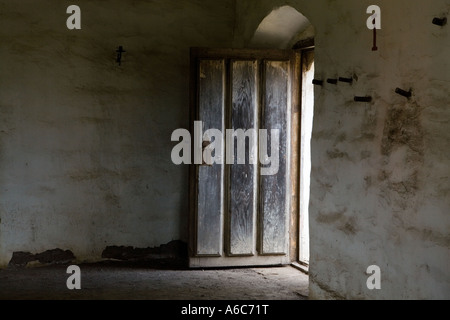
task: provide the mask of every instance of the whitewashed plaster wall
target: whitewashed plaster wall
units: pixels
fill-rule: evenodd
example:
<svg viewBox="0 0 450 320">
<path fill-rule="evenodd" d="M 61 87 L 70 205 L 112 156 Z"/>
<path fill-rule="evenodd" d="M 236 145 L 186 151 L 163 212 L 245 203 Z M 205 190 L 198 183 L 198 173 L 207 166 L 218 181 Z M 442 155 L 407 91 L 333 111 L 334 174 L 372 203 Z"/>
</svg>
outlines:
<svg viewBox="0 0 450 320">
<path fill-rule="evenodd" d="M 291 5 L 310 20 L 316 31 L 315 67 L 317 79 L 353 77 L 353 84 L 324 85 L 315 89 L 315 109 L 312 142 L 312 159 L 310 217 L 311 254 L 310 267 L 310 297 L 318 299 L 429 299 L 450 298 L 450 84 L 450 25 L 440 27 L 432 24 L 433 18 L 448 16 L 450 12 L 450 0 L 344 1 L 326 0 L 310 1 L 244 0 L 237 2 L 236 46 L 248 46 L 260 22 L 274 9 L 284 5 Z M 378 31 L 378 51 L 372 52 L 372 32 L 366 26 L 368 5 L 380 5 L 382 13 L 382 29 Z M 371 265 L 378 265 L 381 269 L 381 290 L 368 290 L 366 268 Z M 395 93 L 397 87 L 414 92 L 409 100 Z M 373 97 L 372 103 L 356 103 L 353 96 L 367 96 Z"/>
<path fill-rule="evenodd" d="M 231 47 L 234 18 L 234 1 L 167 0 L 161 1 L 104 1 L 0 0 L 0 266 L 7 266 L 13 252 L 22 251 L 36 253 L 55 248 L 72 251 L 79 261 L 100 259 L 102 251 L 108 245 L 144 247 L 158 246 L 173 240 L 187 240 L 188 192 L 188 168 L 171 163 L 171 133 L 178 128 L 189 128 L 189 47 L 194 46 Z M 74 3 L 81 8 L 81 30 L 68 30 L 66 8 Z M 125 47 L 121 67 L 115 62 L 117 46 Z"/>
</svg>

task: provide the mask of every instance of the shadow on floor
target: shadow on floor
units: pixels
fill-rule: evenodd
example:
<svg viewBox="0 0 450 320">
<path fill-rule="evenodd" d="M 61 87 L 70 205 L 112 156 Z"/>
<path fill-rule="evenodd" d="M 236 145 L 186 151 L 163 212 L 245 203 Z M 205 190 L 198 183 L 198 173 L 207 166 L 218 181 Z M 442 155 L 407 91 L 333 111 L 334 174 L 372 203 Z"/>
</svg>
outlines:
<svg viewBox="0 0 450 320">
<path fill-rule="evenodd" d="M 308 276 L 291 266 L 260 268 L 206 269 L 188 270 L 184 260 L 176 261 L 168 261 L 163 260 L 153 261 L 106 261 L 90 264 L 80 264 L 81 276 L 81 290 L 69 290 L 66 283 L 71 274 L 67 273 L 67 265 L 59 265 L 28 268 L 0 270 L 0 300 L 148 300 L 305 300 L 308 296 Z"/>
</svg>

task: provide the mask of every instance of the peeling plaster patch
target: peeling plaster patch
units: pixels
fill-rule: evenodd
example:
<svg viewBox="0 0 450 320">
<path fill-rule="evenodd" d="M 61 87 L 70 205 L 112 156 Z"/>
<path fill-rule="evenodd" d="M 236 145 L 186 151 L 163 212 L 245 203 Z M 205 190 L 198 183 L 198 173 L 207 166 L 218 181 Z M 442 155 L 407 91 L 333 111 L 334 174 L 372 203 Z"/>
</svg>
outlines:
<svg viewBox="0 0 450 320">
<path fill-rule="evenodd" d="M 385 126 L 384 135 L 382 143 L 382 151 L 383 155 L 389 156 L 396 147 L 405 145 L 419 157 L 423 157 L 423 137 L 424 135 L 420 121 L 421 112 L 421 108 L 414 104 L 409 104 L 407 105 L 393 106 L 389 108 Z"/>
<path fill-rule="evenodd" d="M 106 247 L 102 254 L 102 258 L 129 261 L 135 261 L 144 260 L 142 261 L 157 259 L 183 259 L 188 256 L 187 251 L 187 246 L 184 242 L 180 241 L 172 241 L 167 244 L 159 246 L 161 247 L 149 248 L 136 248 L 129 246 L 110 246 Z"/>
<path fill-rule="evenodd" d="M 28 263 L 37 261 L 42 264 L 65 264 L 70 262 L 76 259 L 73 253 L 69 250 L 64 251 L 61 249 L 56 249 L 52 250 L 48 250 L 44 252 L 37 254 L 32 254 L 28 252 L 14 252 L 12 257 L 7 267 L 16 268 L 22 268 L 26 267 Z"/>
<path fill-rule="evenodd" d="M 348 154 L 337 149 L 335 149 L 331 151 L 327 151 L 327 154 L 330 159 L 347 158 L 347 159 L 349 158 Z"/>
<path fill-rule="evenodd" d="M 338 229 L 346 234 L 351 235 L 355 235 L 358 231 L 357 225 L 356 223 L 356 219 L 352 217 L 349 218 L 343 221 L 343 222 L 339 227 L 338 225 Z"/>
<path fill-rule="evenodd" d="M 423 167 L 424 159 L 424 134 L 421 123 L 421 109 L 415 102 L 402 105 L 395 105 L 390 107 L 387 114 L 381 148 L 381 152 L 384 157 L 383 165 L 379 174 L 379 179 L 383 184 L 382 193 L 384 197 L 393 201 L 398 208 L 405 210 L 412 205 L 410 200 L 415 197 L 420 185 L 420 173 Z"/>
<path fill-rule="evenodd" d="M 343 142 L 347 140 L 347 136 L 346 133 L 341 133 L 337 135 L 335 141 L 335 145 L 339 143 Z"/>
<path fill-rule="evenodd" d="M 14 252 L 10 262 L 8 266 L 11 267 L 26 267 L 26 266 L 28 263 L 29 262 L 37 260 L 35 258 L 34 260 L 34 255 L 28 252 Z"/>
<path fill-rule="evenodd" d="M 406 230 L 422 240 L 423 241 L 431 242 L 431 243 L 444 247 L 450 247 L 450 235 L 444 235 L 431 230 L 426 229 L 422 230 L 417 228 L 411 227 Z"/>
<path fill-rule="evenodd" d="M 320 212 L 316 220 L 317 222 L 322 223 L 331 224 L 335 226 L 339 230 L 343 232 L 348 235 L 355 235 L 358 231 L 357 222 L 355 217 L 349 216 L 344 215 L 348 210 L 346 207 L 338 211 L 326 214 Z"/>
<path fill-rule="evenodd" d="M 318 281 L 317 277 L 313 276 L 310 276 L 311 285 L 312 284 L 313 284 L 317 286 L 326 293 L 326 295 L 325 293 L 327 299 L 338 300 L 346 300 L 346 298 L 330 287 L 326 284 L 322 283 Z"/>
<path fill-rule="evenodd" d="M 411 193 L 413 193 L 417 190 L 418 186 L 417 172 L 414 172 L 414 173 L 408 176 L 402 181 L 398 182 L 394 182 L 390 181 L 389 186 L 390 189 L 396 192 L 401 195 L 407 195 Z"/>
<path fill-rule="evenodd" d="M 316 220 L 321 223 L 333 223 L 341 219 L 344 215 L 347 210 L 347 208 L 344 208 L 339 211 L 327 214 L 321 213 L 320 212 Z"/>
</svg>

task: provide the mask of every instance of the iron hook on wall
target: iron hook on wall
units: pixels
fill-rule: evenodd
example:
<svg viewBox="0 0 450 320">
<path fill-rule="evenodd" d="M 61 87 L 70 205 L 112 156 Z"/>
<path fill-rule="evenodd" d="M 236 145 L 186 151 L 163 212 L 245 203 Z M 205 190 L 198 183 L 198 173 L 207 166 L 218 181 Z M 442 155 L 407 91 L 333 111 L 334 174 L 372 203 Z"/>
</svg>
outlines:
<svg viewBox="0 0 450 320">
<path fill-rule="evenodd" d="M 351 78 L 347 78 L 339 77 L 339 81 L 342 82 L 348 83 L 351 84 L 353 83 L 353 79 Z"/>
<path fill-rule="evenodd" d="M 338 81 L 337 79 L 327 79 L 327 83 L 331 84 L 336 85 Z"/>
<path fill-rule="evenodd" d="M 357 96 L 355 96 L 354 99 L 355 102 L 366 102 L 368 103 L 372 101 L 372 97 L 370 96 L 363 97 Z"/>
<path fill-rule="evenodd" d="M 398 94 L 407 98 L 410 98 L 412 95 L 412 91 L 411 89 L 408 91 L 403 90 L 399 88 L 397 88 L 396 87 L 395 92 Z"/>
<path fill-rule="evenodd" d="M 443 18 L 434 18 L 432 22 L 434 24 L 442 27 L 442 26 L 446 25 L 447 21 L 447 18 L 445 17 Z"/>
<path fill-rule="evenodd" d="M 322 86 L 323 86 L 323 80 L 319 80 L 315 79 L 311 82 L 315 85 Z"/>
</svg>

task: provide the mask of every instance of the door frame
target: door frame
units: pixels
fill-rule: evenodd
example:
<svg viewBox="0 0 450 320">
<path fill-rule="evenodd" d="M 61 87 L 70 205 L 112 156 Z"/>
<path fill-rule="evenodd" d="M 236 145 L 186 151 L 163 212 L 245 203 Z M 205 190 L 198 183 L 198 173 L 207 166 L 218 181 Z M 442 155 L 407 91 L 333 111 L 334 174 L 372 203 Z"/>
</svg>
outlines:
<svg viewBox="0 0 450 320">
<path fill-rule="evenodd" d="M 190 133 L 194 132 L 194 122 L 197 116 L 198 94 L 198 64 L 201 59 L 223 59 L 236 60 L 263 59 L 268 60 L 273 59 L 290 60 L 290 76 L 291 104 L 288 124 L 290 128 L 289 176 L 287 188 L 289 209 L 288 213 L 289 221 L 287 230 L 289 233 L 287 255 L 279 256 L 267 256 L 267 265 L 283 265 L 298 261 L 299 235 L 299 204 L 300 196 L 299 189 L 300 165 L 301 125 L 301 53 L 294 50 L 264 49 L 240 49 L 195 47 L 190 49 L 190 98 L 189 127 Z M 207 267 L 217 267 L 222 266 L 221 260 L 226 259 L 232 266 L 247 266 L 258 265 L 257 258 L 261 259 L 261 256 L 249 257 L 202 257 L 196 259 L 195 255 L 197 242 L 196 235 L 197 216 L 196 212 L 197 198 L 197 165 L 191 164 L 189 168 L 189 189 L 188 250 L 191 268 L 202 267 L 201 261 L 208 260 Z M 227 107 L 231 101 L 225 101 Z"/>
</svg>

